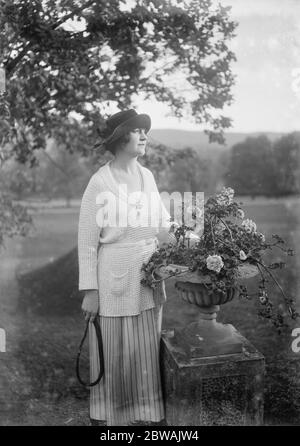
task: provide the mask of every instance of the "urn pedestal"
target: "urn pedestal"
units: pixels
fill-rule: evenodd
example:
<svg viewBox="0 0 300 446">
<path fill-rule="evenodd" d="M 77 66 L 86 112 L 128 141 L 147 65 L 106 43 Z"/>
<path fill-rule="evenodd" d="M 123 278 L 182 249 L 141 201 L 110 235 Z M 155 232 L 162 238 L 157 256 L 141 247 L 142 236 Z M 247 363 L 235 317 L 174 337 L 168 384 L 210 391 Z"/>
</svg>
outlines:
<svg viewBox="0 0 300 446">
<path fill-rule="evenodd" d="M 205 284 L 187 283 L 179 281 L 175 286 L 180 293 L 182 299 L 187 302 L 196 305 L 197 316 L 197 320 L 180 330 L 175 330 L 175 339 L 178 344 L 182 346 L 190 357 L 209 356 L 223 354 L 241 353 L 243 345 L 240 335 L 231 324 L 225 324 L 217 322 L 217 313 L 220 309 L 220 305 L 233 299 L 237 293 L 236 288 L 229 289 L 225 296 L 220 294 L 216 294 L 208 296 Z"/>
<path fill-rule="evenodd" d="M 209 287 L 211 283 L 209 276 L 201 275 L 196 272 L 190 272 L 187 267 L 179 265 L 169 265 L 159 269 L 158 275 L 163 278 L 169 276 L 171 271 L 179 273 L 175 286 L 181 298 L 186 302 L 194 305 L 197 312 L 196 321 L 181 329 L 175 329 L 175 338 L 177 343 L 182 345 L 186 352 L 191 357 L 206 356 L 222 354 L 242 353 L 243 343 L 240 335 L 231 324 L 225 324 L 217 322 L 216 318 L 221 305 L 225 304 L 238 296 L 238 290 L 237 286 L 238 280 L 245 279 L 255 276 L 258 272 L 257 267 L 249 264 L 245 264 L 238 269 L 236 280 L 224 293 L 219 292 L 209 293 Z"/>
<path fill-rule="evenodd" d="M 174 335 L 173 330 L 169 331 L 165 330 L 162 334 L 161 343 L 161 361 L 162 383 L 165 404 L 166 420 L 167 425 L 174 426 L 251 425 L 263 425 L 264 379 L 264 373 L 265 369 L 264 358 L 246 339 L 239 335 L 242 345 L 242 352 L 233 354 L 208 355 L 204 356 L 192 357 L 186 352 L 184 344 L 178 342 Z"/>
<path fill-rule="evenodd" d="M 198 313 L 196 321 L 180 329 L 163 331 L 161 342 L 162 377 L 166 410 L 166 420 L 168 425 L 193 425 L 197 426 L 206 425 L 258 425 L 263 423 L 263 394 L 264 372 L 264 357 L 230 324 L 224 324 L 217 322 L 216 317 L 220 306 L 236 297 L 238 292 L 235 284 L 224 293 L 208 294 L 208 288 L 209 278 L 192 273 L 177 265 L 169 265 L 168 272 L 172 266 L 176 269 L 181 268 L 183 273 L 176 283 L 175 287 L 183 300 L 194 305 Z M 239 270 L 239 278 L 243 279 L 251 277 L 257 274 L 256 267 L 248 266 Z M 167 271 L 161 270 L 162 277 Z"/>
</svg>

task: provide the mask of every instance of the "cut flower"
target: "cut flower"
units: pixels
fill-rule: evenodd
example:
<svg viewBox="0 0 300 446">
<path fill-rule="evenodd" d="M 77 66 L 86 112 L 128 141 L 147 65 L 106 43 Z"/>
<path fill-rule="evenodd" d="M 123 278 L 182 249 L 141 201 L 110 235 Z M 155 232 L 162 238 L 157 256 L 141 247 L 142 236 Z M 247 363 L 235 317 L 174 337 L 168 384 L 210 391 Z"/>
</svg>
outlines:
<svg viewBox="0 0 300 446">
<path fill-rule="evenodd" d="M 247 220 L 243 220 L 241 224 L 244 228 L 246 232 L 251 233 L 255 233 L 257 228 L 256 224 L 253 220 L 249 219 L 245 219 Z"/>
<path fill-rule="evenodd" d="M 207 199 L 204 205 L 204 216 L 195 214 L 196 225 L 203 222 L 203 231 L 197 232 L 198 238 L 194 238 L 194 228 L 188 226 L 186 221 L 174 229 L 174 236 L 175 245 L 171 243 L 164 245 L 155 252 L 144 267 L 145 277 L 141 282 L 145 285 L 154 288 L 160 282 L 176 275 L 181 275 L 180 268 L 187 268 L 191 275 L 195 274 L 196 278 L 209 279 L 210 284 L 206 286 L 210 293 L 231 291 L 236 286 L 240 297 L 250 298 L 254 295 L 263 307 L 257 313 L 271 321 L 277 329 L 285 325 L 283 311 L 267 294 L 267 284 L 271 278 L 280 291 L 287 316 L 294 320 L 300 316 L 296 310 L 294 297 L 286 295 L 273 273 L 274 268 L 281 268 L 284 262 L 274 262 L 271 266 L 266 263 L 263 254 L 267 251 L 276 247 L 288 255 L 293 255 L 292 250 L 284 248 L 284 240 L 276 234 L 271 236 L 276 240 L 272 243 L 266 242 L 263 234 L 257 231 L 256 223 L 250 219 L 244 219 L 245 214 L 238 203 L 233 201 L 234 190 L 230 188 L 223 188 L 221 193 Z M 252 275 L 255 268 L 255 275 L 260 274 L 258 290 L 253 293 L 249 294 L 247 286 L 239 282 L 241 277 L 248 278 Z M 175 265 L 180 267 L 178 272 L 160 276 L 160 268 L 168 267 L 168 265 Z M 193 214 L 194 207 L 189 204 L 187 208 L 187 215 Z"/>
<path fill-rule="evenodd" d="M 220 272 L 224 265 L 222 258 L 218 255 L 209 255 L 206 260 L 207 269 L 212 270 L 218 273 Z"/>
<path fill-rule="evenodd" d="M 216 202 L 221 206 L 227 206 L 233 203 L 234 191 L 232 188 L 228 187 L 223 187 L 223 188 L 220 193 L 216 195 Z"/>
<path fill-rule="evenodd" d="M 240 250 L 239 255 L 240 260 L 245 261 L 247 258 L 247 256 L 243 250 Z"/>
</svg>

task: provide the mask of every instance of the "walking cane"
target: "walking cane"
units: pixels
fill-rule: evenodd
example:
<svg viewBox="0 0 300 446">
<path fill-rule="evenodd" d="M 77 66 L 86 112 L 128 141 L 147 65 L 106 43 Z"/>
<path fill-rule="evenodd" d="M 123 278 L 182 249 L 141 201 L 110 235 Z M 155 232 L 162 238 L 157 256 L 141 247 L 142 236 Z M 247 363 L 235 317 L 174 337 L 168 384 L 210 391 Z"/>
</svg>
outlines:
<svg viewBox="0 0 300 446">
<path fill-rule="evenodd" d="M 88 384 L 83 381 L 80 375 L 79 365 L 81 352 L 84 342 L 86 338 L 89 326 L 89 320 L 87 321 L 83 337 L 80 343 L 80 344 L 77 355 L 76 362 L 76 373 L 78 380 L 83 386 L 87 387 L 91 387 L 97 385 L 100 381 L 102 377 L 104 374 L 104 363 L 103 346 L 101 330 L 98 318 L 96 317 L 93 321 L 96 333 L 98 344 L 99 357 L 100 365 L 100 369 L 99 374 L 97 378 L 94 382 Z"/>
</svg>

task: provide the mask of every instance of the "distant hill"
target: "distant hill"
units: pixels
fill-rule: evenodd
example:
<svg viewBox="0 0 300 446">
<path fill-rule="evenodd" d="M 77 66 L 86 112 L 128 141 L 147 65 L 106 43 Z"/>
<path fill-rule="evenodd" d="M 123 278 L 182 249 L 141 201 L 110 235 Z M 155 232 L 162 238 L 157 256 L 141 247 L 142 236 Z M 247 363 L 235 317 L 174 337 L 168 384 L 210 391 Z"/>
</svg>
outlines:
<svg viewBox="0 0 300 446">
<path fill-rule="evenodd" d="M 225 152 L 235 144 L 242 141 L 248 137 L 253 137 L 264 133 L 272 141 L 283 135 L 283 133 L 271 132 L 240 133 L 227 132 L 225 136 L 226 140 L 226 145 L 220 145 L 217 143 L 209 143 L 208 137 L 204 132 L 198 131 L 192 131 L 172 129 L 151 129 L 149 135 L 149 139 L 151 142 L 151 137 L 155 142 L 160 142 L 176 149 L 180 149 L 189 146 L 195 149 L 199 154 L 208 155 L 217 155 Z"/>
</svg>

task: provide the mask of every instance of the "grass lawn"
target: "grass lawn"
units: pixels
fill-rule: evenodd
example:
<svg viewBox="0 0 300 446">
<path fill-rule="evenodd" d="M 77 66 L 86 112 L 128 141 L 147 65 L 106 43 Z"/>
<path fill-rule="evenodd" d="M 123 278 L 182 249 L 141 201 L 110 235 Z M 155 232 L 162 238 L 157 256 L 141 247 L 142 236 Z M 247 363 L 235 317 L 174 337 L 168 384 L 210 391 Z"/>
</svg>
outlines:
<svg viewBox="0 0 300 446">
<path fill-rule="evenodd" d="M 81 297 L 77 291 L 77 252 L 76 248 L 77 238 L 78 207 L 67 211 L 50 209 L 35 213 L 34 219 L 36 228 L 27 239 L 19 238 L 8 241 L 6 250 L 1 252 L 0 278 L 1 282 L 0 300 L 1 304 L 0 327 L 5 328 L 7 333 L 7 351 L 1 355 L 0 370 L 1 376 L 0 391 L 1 425 L 88 425 L 88 392 L 76 382 L 74 369 L 75 359 L 84 324 L 80 310 Z M 251 301 L 240 301 L 236 300 L 222 307 L 219 316 L 220 321 L 231 323 L 265 355 L 267 370 L 265 390 L 265 424 L 289 424 L 300 425 L 300 355 L 291 351 L 291 328 L 279 336 L 275 330 L 256 316 L 256 303 Z M 248 217 L 256 221 L 259 230 L 267 235 L 277 233 L 289 241 L 290 246 L 296 250 L 300 240 L 299 209 L 293 202 L 253 202 L 244 207 Z M 181 301 L 174 288 L 174 280 L 167 283 L 168 300 L 164 308 L 163 328 L 179 328 L 194 320 L 197 309 Z M 299 253 L 294 257 L 288 257 L 288 268 L 276 273 L 280 283 L 285 289 L 299 299 L 299 282 L 298 273 L 300 261 Z M 84 351 L 82 373 L 88 376 L 87 351 Z M 272 295 L 276 301 L 280 298 L 278 291 L 272 286 Z M 15 275 L 16 270 L 18 275 L 22 272 L 30 273 L 21 277 Z M 250 285 L 255 287 L 255 279 Z"/>
</svg>

